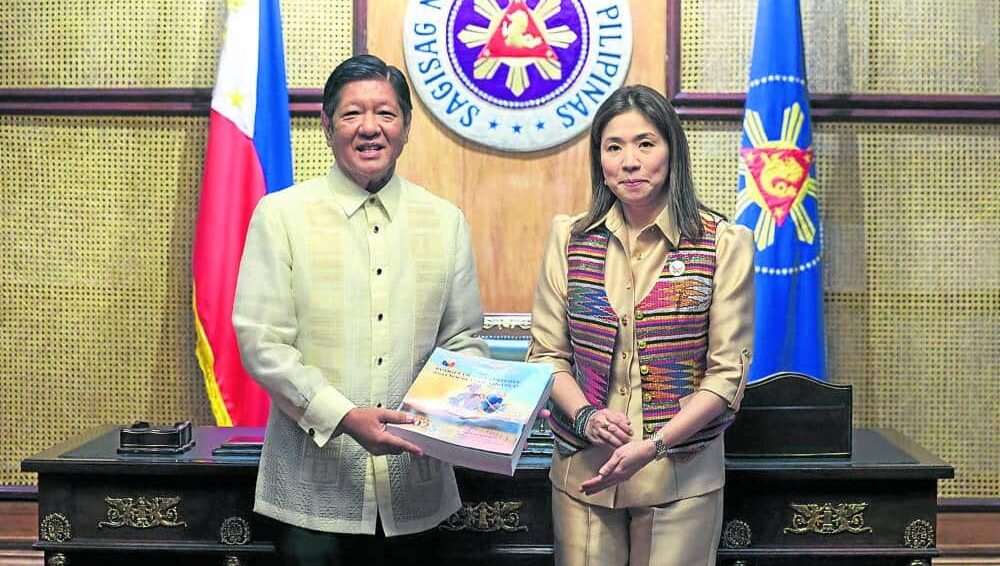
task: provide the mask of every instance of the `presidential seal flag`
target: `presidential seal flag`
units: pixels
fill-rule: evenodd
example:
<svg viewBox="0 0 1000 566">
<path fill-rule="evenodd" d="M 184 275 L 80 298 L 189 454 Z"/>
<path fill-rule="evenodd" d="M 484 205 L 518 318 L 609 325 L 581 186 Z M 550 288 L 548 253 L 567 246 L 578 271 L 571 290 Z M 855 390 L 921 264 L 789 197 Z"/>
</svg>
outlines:
<svg viewBox="0 0 1000 566">
<path fill-rule="evenodd" d="M 282 189 L 292 184 L 290 120 L 285 72 L 279 0 L 236 0 L 227 2 L 228 13 L 211 106 L 206 154 L 193 252 L 193 305 L 197 340 L 196 353 L 217 424 L 225 426 L 264 426 L 268 415 L 269 401 L 267 393 L 249 377 L 242 365 L 231 320 L 238 271 L 250 217 L 259 199 L 266 193 Z"/>
<path fill-rule="evenodd" d="M 736 221 L 752 229 L 756 245 L 755 264 L 756 311 L 753 361 L 749 379 L 758 379 L 780 371 L 799 372 L 826 380 L 821 271 L 822 233 L 818 209 L 816 172 L 812 139 L 799 4 L 798 0 L 759 0 L 740 154 L 736 214 Z"/>
<path fill-rule="evenodd" d="M 632 31 L 628 0 L 410 0 L 404 24 L 404 51 L 408 73 L 416 93 L 439 121 L 461 137 L 499 150 L 526 152 L 550 148 L 571 139 L 589 126 L 593 112 L 625 79 L 631 57 Z"/>
</svg>

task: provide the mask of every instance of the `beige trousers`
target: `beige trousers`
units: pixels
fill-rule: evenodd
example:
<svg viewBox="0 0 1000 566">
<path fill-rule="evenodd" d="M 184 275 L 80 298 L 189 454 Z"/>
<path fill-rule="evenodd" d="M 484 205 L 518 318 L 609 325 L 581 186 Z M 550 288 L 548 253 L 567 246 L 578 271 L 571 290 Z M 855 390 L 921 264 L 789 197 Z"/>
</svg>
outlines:
<svg viewBox="0 0 1000 566">
<path fill-rule="evenodd" d="M 713 566 L 716 562 L 716 552 L 719 544 L 723 514 L 723 489 L 717 490 L 703 495 L 671 502 L 660 506 L 613 509 L 594 506 L 578 501 L 560 490 L 552 488 L 552 507 L 556 566 Z"/>
</svg>

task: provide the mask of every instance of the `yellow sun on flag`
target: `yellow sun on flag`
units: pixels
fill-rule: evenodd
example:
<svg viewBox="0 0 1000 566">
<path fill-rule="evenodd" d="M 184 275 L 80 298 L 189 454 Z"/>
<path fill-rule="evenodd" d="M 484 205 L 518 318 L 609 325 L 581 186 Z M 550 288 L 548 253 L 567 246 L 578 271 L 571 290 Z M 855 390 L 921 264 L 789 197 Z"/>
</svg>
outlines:
<svg viewBox="0 0 1000 566">
<path fill-rule="evenodd" d="M 754 238 L 758 250 L 763 250 L 774 243 L 775 231 L 790 219 L 795 227 L 798 240 L 812 245 L 818 231 L 802 204 L 807 194 L 816 197 L 816 180 L 811 174 L 813 151 L 811 147 L 804 149 L 795 146 L 805 119 L 799 103 L 784 109 L 780 137 L 777 141 L 768 139 L 759 112 L 747 110 L 744 129 L 752 147 L 742 149 L 738 175 L 744 177 L 743 189 L 738 190 L 736 216 L 740 217 L 750 205 L 757 205 L 761 210 L 754 229 Z"/>
</svg>

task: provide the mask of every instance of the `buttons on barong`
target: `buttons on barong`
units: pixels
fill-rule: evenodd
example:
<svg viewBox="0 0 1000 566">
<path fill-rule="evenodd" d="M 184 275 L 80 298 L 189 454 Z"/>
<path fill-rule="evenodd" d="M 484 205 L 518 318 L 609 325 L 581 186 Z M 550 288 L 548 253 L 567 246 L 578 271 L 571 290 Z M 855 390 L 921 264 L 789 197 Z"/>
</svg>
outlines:
<svg viewBox="0 0 1000 566">
<path fill-rule="evenodd" d="M 649 374 L 650 373 L 650 369 L 648 365 L 642 364 L 644 365 L 640 365 L 640 374 L 644 376 Z"/>
<path fill-rule="evenodd" d="M 669 265 L 668 269 L 670 274 L 676 277 L 684 274 L 686 270 L 685 264 L 680 260 L 673 260 Z"/>
<path fill-rule="evenodd" d="M 627 390 L 626 387 L 622 386 L 620 386 L 618 391 L 620 395 L 624 396 L 627 394 Z"/>
</svg>

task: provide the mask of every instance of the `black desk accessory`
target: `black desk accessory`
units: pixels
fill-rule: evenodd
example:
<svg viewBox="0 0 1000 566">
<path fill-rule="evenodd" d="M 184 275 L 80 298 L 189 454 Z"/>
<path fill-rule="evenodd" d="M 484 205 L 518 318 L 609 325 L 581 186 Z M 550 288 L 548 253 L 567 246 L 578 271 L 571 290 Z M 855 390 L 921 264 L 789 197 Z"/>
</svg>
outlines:
<svg viewBox="0 0 1000 566">
<path fill-rule="evenodd" d="M 137 421 L 131 425 L 121 428 L 119 436 L 119 445 L 116 451 L 120 454 L 169 455 L 184 453 L 196 444 L 192 436 L 192 426 L 190 421 L 179 421 L 172 425 L 160 426 L 154 426 L 144 421 Z"/>
<path fill-rule="evenodd" d="M 850 385 L 831 384 L 800 373 L 783 372 L 774 374 L 747 386 L 741 406 L 734 422 L 726 432 L 725 443 L 727 457 L 752 458 L 813 458 L 850 457 L 852 453 L 852 390 Z"/>
</svg>

